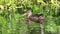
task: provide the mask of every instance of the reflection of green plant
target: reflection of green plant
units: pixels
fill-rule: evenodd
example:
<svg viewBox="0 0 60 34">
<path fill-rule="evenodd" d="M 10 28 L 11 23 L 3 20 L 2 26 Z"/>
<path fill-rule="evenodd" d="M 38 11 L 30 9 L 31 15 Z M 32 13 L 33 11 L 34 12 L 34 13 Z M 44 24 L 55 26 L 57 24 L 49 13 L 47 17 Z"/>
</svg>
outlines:
<svg viewBox="0 0 60 34">
<path fill-rule="evenodd" d="M 1 29 L 3 34 L 6 33 L 7 34 L 7 29 L 6 31 L 7 27 L 7 22 L 5 18 L 1 16 L 0 17 L 0 29 L 1 27 L 0 31 L 1 31 Z"/>
<path fill-rule="evenodd" d="M 51 20 L 50 25 L 49 23 L 46 27 L 46 31 L 51 32 L 57 32 L 57 28 L 56 24 L 54 24 Z"/>
</svg>

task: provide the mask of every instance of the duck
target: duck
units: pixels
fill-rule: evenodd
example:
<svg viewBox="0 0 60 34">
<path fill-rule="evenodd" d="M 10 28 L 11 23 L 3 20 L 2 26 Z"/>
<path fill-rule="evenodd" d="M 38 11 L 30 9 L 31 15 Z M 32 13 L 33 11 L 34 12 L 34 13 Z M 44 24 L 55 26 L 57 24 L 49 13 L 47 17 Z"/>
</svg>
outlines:
<svg viewBox="0 0 60 34">
<path fill-rule="evenodd" d="M 45 23 L 45 16 L 42 14 L 32 14 L 32 11 L 30 9 L 26 11 L 22 16 L 28 15 L 27 16 L 28 20 L 38 23 L 43 24 Z"/>
</svg>

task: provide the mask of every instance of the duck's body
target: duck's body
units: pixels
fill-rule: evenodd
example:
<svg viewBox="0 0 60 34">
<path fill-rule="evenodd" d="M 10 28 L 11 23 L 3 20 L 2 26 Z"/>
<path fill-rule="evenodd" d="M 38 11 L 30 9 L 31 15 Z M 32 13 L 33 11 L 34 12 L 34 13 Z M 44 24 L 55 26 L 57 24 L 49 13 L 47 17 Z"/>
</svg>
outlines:
<svg viewBox="0 0 60 34">
<path fill-rule="evenodd" d="M 37 16 L 30 16 L 28 19 L 35 22 L 39 22 L 37 21 L 39 20 Z"/>
<path fill-rule="evenodd" d="M 44 23 L 44 19 L 45 17 L 41 14 L 34 14 L 36 15 L 32 15 L 28 17 L 28 19 L 37 23 L 41 23 L 40 24 Z"/>
</svg>

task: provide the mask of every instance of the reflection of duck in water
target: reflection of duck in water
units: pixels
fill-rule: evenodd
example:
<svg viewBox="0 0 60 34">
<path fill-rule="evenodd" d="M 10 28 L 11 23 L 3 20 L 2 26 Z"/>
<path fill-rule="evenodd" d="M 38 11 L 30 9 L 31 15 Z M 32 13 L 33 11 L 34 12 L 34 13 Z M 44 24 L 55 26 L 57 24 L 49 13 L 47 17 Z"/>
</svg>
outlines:
<svg viewBox="0 0 60 34">
<path fill-rule="evenodd" d="M 42 14 L 34 14 L 33 16 L 31 10 L 27 10 L 27 12 L 22 15 L 27 15 L 29 20 L 32 21 L 36 22 L 37 23 L 43 24 L 45 22 L 44 18 L 45 20 L 45 16 Z"/>
</svg>

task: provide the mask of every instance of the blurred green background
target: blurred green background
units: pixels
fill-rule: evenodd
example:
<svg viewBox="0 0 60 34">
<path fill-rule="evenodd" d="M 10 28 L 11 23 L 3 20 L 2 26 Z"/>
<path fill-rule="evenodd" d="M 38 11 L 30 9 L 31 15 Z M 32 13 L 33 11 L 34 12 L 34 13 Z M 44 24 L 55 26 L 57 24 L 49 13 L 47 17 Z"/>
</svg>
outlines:
<svg viewBox="0 0 60 34">
<path fill-rule="evenodd" d="M 60 0 L 0 0 L 0 34 L 40 34 L 40 25 L 38 23 L 32 22 L 32 24 L 33 25 L 29 26 L 29 30 L 28 28 L 26 24 L 25 24 L 27 17 L 28 16 L 22 16 L 23 13 L 27 11 L 26 10 L 30 8 L 31 9 L 32 9 L 33 14 L 38 14 L 36 13 L 40 14 L 41 13 L 45 15 L 47 17 L 45 19 L 46 21 L 44 25 L 46 26 L 44 26 L 45 28 L 45 29 L 44 33 L 47 34 L 60 34 L 59 31 L 60 33 Z M 29 31 L 29 32 L 28 33 L 28 31 Z"/>
</svg>

